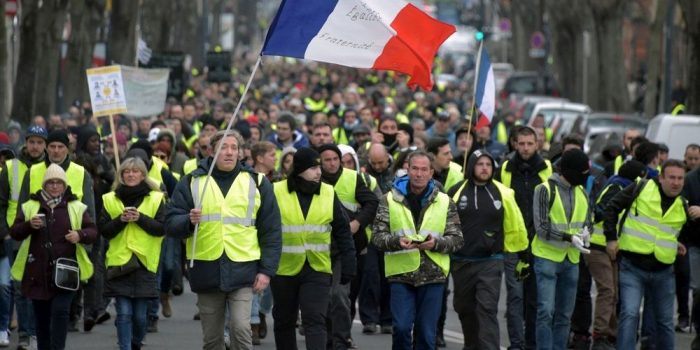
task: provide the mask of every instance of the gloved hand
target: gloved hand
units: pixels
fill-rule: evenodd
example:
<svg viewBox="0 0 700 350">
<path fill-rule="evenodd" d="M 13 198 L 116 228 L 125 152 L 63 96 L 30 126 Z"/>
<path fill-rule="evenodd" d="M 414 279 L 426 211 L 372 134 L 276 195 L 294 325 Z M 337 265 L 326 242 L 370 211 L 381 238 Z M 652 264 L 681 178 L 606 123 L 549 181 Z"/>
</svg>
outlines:
<svg viewBox="0 0 700 350">
<path fill-rule="evenodd" d="M 530 266 L 528 262 L 524 260 L 519 260 L 515 268 L 515 276 L 517 281 L 522 281 L 529 277 L 530 273 Z"/>
<path fill-rule="evenodd" d="M 579 234 L 576 234 L 572 235 L 571 240 L 572 245 L 582 253 L 586 254 L 590 254 L 590 250 L 585 248 L 584 241 L 581 235 Z"/>
<path fill-rule="evenodd" d="M 591 234 L 589 231 L 588 227 L 584 227 L 581 232 L 580 235 L 586 248 L 590 247 L 590 244 Z"/>
<path fill-rule="evenodd" d="M 354 275 L 348 274 L 341 274 L 340 284 L 342 285 L 346 285 L 352 281 L 354 277 Z"/>
</svg>

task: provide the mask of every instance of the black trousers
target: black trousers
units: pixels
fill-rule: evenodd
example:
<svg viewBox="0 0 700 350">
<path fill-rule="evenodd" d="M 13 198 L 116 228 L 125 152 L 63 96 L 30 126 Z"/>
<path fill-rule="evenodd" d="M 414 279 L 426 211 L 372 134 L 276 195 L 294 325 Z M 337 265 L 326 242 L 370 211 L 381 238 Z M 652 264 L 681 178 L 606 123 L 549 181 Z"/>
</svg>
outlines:
<svg viewBox="0 0 700 350">
<path fill-rule="evenodd" d="M 489 260 L 478 262 L 451 262 L 451 272 L 454 283 L 454 291 L 453 306 L 459 317 L 464 337 L 464 349 L 477 350 L 500 350 L 499 324 L 497 319 L 501 282 L 504 267 L 503 260 Z"/>
<path fill-rule="evenodd" d="M 37 345 L 39 350 L 61 350 L 65 348 L 66 341 L 70 307 L 76 293 L 74 292 L 62 292 L 55 295 L 51 300 L 32 300 L 33 304 L 36 326 Z"/>
<path fill-rule="evenodd" d="M 295 276 L 286 276 L 276 275 L 271 282 L 272 294 L 275 302 L 272 312 L 274 320 L 274 336 L 277 350 L 293 349 L 297 350 L 295 329 L 298 311 L 301 310 L 302 323 L 305 333 L 306 349 L 311 350 L 325 350 L 327 337 L 326 326 L 327 311 L 330 296 L 331 280 L 331 274 L 314 271 L 306 262 L 301 271 Z"/>
</svg>

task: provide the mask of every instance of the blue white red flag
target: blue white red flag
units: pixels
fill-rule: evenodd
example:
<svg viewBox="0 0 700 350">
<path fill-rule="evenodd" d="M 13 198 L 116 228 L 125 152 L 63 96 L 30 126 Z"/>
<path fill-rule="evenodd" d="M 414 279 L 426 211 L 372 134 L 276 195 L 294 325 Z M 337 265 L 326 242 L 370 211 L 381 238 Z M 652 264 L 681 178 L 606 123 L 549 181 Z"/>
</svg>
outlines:
<svg viewBox="0 0 700 350">
<path fill-rule="evenodd" d="M 495 110 L 495 97 L 496 97 L 494 73 L 487 50 L 483 46 L 483 41 L 482 46 L 479 51 L 480 55 L 477 64 L 477 74 L 476 72 L 477 82 L 475 92 L 475 104 L 479 112 L 479 118 L 477 121 L 476 128 L 482 127 L 490 124 L 493 118 Z"/>
<path fill-rule="evenodd" d="M 297 58 L 337 64 L 358 68 L 396 71 L 410 75 L 409 87 L 419 86 L 429 91 L 433 84 L 431 73 L 433 60 L 438 49 L 447 38 L 455 32 L 455 27 L 432 18 L 413 5 L 401 0 L 283 0 L 273 22 L 270 27 L 263 47 L 262 54 Z"/>
</svg>

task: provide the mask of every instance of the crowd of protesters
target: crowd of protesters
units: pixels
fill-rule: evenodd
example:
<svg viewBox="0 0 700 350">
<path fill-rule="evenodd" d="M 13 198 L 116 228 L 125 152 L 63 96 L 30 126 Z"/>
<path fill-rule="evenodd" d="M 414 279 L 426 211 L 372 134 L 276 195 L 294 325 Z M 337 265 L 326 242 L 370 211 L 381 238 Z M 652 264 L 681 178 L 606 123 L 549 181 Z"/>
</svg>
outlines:
<svg viewBox="0 0 700 350">
<path fill-rule="evenodd" d="M 601 154 L 591 158 L 583 152 L 583 135 L 567 135 L 556 143 L 545 125 L 525 126 L 504 109 L 490 126 L 470 126 L 471 97 L 467 82 L 437 84 L 432 92 L 411 91 L 399 74 L 279 60 L 265 61 L 237 115 L 233 115 L 252 63 L 242 58 L 234 67 L 233 83 L 209 83 L 204 75 L 191 77 L 187 91 L 180 99 L 169 97 L 161 114 L 144 119 L 115 115 L 115 131 L 105 119 L 92 117 L 89 102 L 75 103 L 65 115 L 37 116 L 25 128 L 13 121 L 1 135 L 0 212 L 0 237 L 11 237 L 0 248 L 0 347 L 10 346 L 9 329 L 17 331 L 20 349 L 63 349 L 67 332 L 86 331 L 110 319 L 109 306 L 114 299 L 119 349 L 140 349 L 148 332 L 158 332 L 158 317 L 172 317 L 171 298 L 184 292 L 186 277 L 197 299 L 204 349 L 250 349 L 267 337 L 270 312 L 274 320 L 274 339 L 277 349 L 296 348 L 296 334 L 304 335 L 308 349 L 356 349 L 351 334 L 352 320 L 359 315 L 363 335 L 392 334 L 394 349 L 445 347 L 444 329 L 449 293 L 462 326 L 465 349 L 500 349 L 498 298 L 505 297 L 509 349 L 633 349 L 639 338 L 643 349 L 674 349 L 674 297 L 678 302 L 677 332 L 700 331 L 700 323 L 690 319 L 689 294 L 693 291 L 693 311 L 700 307 L 700 225 L 700 145 L 689 144 L 683 160 L 666 159 L 669 150 L 644 138 L 639 130 L 626 130 L 622 144 L 609 143 Z M 72 290 L 56 279 L 59 260 L 74 263 L 79 288 Z M 595 280 L 597 295 L 591 301 L 591 280 Z M 450 61 L 443 61 L 439 69 L 450 70 Z M 500 296 L 502 277 L 506 285 L 506 295 Z M 221 132 L 233 121 L 231 133 Z M 691 348 L 700 349 L 697 336 Z"/>
</svg>

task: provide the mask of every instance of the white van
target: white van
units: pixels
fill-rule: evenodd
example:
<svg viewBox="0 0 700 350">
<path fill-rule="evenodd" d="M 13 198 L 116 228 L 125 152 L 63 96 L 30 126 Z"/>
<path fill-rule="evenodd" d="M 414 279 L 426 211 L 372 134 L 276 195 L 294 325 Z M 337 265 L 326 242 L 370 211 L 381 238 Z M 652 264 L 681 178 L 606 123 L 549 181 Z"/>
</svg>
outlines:
<svg viewBox="0 0 700 350">
<path fill-rule="evenodd" d="M 660 114 L 653 118 L 649 123 L 646 133 L 646 137 L 652 142 L 663 143 L 669 147 L 669 158 L 683 160 L 686 146 L 692 143 L 700 144 L 700 116 L 696 115 L 682 115 Z"/>
</svg>

